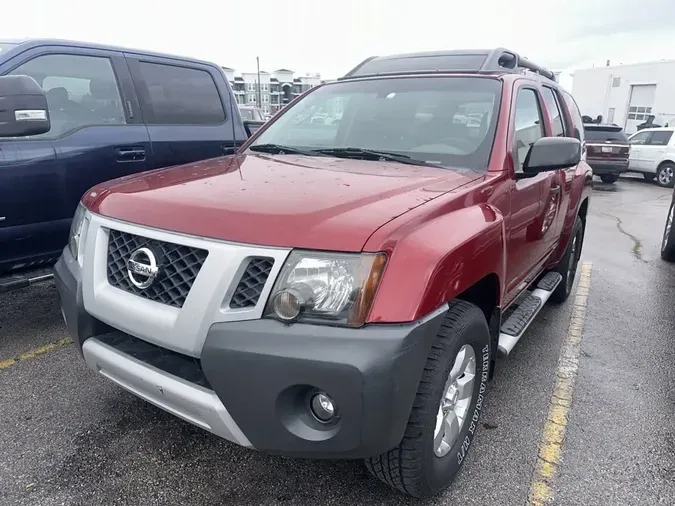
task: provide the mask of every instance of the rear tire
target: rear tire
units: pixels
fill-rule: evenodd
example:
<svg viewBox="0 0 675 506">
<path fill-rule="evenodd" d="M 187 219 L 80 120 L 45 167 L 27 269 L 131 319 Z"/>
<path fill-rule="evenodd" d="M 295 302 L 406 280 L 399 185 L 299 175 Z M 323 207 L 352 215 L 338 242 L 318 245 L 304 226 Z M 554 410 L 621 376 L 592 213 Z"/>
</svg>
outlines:
<svg viewBox="0 0 675 506">
<path fill-rule="evenodd" d="M 607 175 L 601 175 L 600 177 L 603 183 L 605 183 L 609 184 L 614 183 L 618 180 L 619 176 L 617 175 L 609 174 L 605 174 Z"/>
<path fill-rule="evenodd" d="M 675 217 L 675 195 L 674 195 L 668 212 L 662 240 L 661 251 L 661 256 L 663 260 L 670 262 L 675 262 L 675 229 L 674 225 Z"/>
<path fill-rule="evenodd" d="M 675 164 L 669 162 L 665 162 L 658 167 L 656 174 L 656 182 L 658 186 L 672 188 L 675 182 Z"/>
<path fill-rule="evenodd" d="M 557 267 L 556 271 L 562 275 L 562 279 L 553 293 L 550 298 L 554 302 L 560 303 L 565 302 L 571 293 L 583 242 L 584 232 L 583 222 L 577 216 L 574 228 L 564 255 Z"/>
<path fill-rule="evenodd" d="M 383 454 L 365 460 L 365 465 L 373 475 L 389 486 L 405 494 L 418 498 L 434 496 L 450 485 L 464 461 L 475 434 L 487 385 L 490 365 L 490 335 L 485 316 L 479 308 L 468 302 L 457 300 L 451 303 L 426 362 L 402 441 L 397 447 Z M 466 410 L 463 418 L 456 414 L 459 405 L 460 412 Z M 473 377 L 468 372 L 473 359 Z M 465 363 L 469 364 L 465 370 L 460 365 Z"/>
</svg>

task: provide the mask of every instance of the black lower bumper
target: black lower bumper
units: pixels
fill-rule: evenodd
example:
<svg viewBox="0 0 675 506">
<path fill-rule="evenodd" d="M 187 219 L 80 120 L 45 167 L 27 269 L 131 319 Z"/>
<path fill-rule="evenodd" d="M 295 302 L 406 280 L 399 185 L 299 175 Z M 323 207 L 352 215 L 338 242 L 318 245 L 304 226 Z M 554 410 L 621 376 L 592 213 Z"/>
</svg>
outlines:
<svg viewBox="0 0 675 506">
<path fill-rule="evenodd" d="M 629 167 L 629 163 L 628 160 L 607 160 L 591 158 L 586 161 L 592 167 L 594 175 L 618 175 L 627 172 Z"/>
<path fill-rule="evenodd" d="M 441 310 L 422 320 L 411 324 L 380 324 L 354 329 L 302 324 L 286 325 L 274 320 L 256 320 L 213 324 L 208 334 L 200 359 L 183 359 L 182 372 L 194 363 L 206 380 L 199 386 L 207 385 L 214 391 L 236 424 L 254 448 L 276 454 L 317 458 L 357 458 L 377 455 L 396 446 L 402 439 L 427 357 L 445 313 Z M 67 326 L 81 352 L 82 344 L 89 338 L 119 332 L 89 315 L 84 309 L 78 264 L 65 253 L 55 267 L 55 278 Z M 310 411 L 310 400 L 317 392 L 324 392 L 335 402 L 335 417 L 327 423 L 320 422 Z M 150 359 L 157 350 L 143 350 L 133 357 L 169 374 L 178 374 Z M 117 351 L 127 354 L 134 353 L 133 341 L 100 338 L 111 346 L 121 343 Z M 180 377 L 188 381 L 187 372 Z"/>
</svg>

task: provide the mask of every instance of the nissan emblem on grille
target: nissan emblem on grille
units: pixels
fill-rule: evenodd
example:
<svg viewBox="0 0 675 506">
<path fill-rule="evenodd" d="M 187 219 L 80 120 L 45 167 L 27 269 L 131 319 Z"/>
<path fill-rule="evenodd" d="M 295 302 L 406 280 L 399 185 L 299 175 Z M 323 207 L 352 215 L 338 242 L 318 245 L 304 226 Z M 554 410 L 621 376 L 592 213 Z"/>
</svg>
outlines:
<svg viewBox="0 0 675 506">
<path fill-rule="evenodd" d="M 131 255 L 127 263 L 127 272 L 130 280 L 133 285 L 140 289 L 145 289 L 151 286 L 157 277 L 159 269 L 157 265 L 157 260 L 155 255 L 151 249 L 143 247 L 134 251 Z"/>
</svg>

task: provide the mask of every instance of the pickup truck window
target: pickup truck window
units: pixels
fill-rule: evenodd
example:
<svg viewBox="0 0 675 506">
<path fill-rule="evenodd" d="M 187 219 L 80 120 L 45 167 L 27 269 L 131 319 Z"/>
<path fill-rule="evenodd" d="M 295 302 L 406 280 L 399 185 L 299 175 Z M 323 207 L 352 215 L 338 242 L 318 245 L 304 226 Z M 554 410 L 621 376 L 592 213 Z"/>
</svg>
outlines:
<svg viewBox="0 0 675 506">
<path fill-rule="evenodd" d="M 329 149 L 354 148 L 388 152 L 408 157 L 414 161 L 449 167 L 485 170 L 488 165 L 496 128 L 496 119 L 501 93 L 501 82 L 491 78 L 443 77 L 407 78 L 342 81 L 325 85 L 309 92 L 263 132 L 253 145 L 272 144 L 286 146 L 307 152 Z"/>
<path fill-rule="evenodd" d="M 123 124 L 126 122 L 120 93 L 110 60 L 104 57 L 62 54 L 50 54 L 37 57 L 21 65 L 9 73 L 16 75 L 28 75 L 34 78 L 46 93 L 51 121 L 51 131 L 31 138 L 53 138 L 86 126 Z"/>
<path fill-rule="evenodd" d="M 515 147 L 514 154 L 515 158 L 514 162 L 516 172 L 521 172 L 525 158 L 532 144 L 540 138 L 545 136 L 544 132 L 542 115 L 535 89 L 523 88 L 519 90 L 517 97 L 515 113 Z"/>
<path fill-rule="evenodd" d="M 211 75 L 203 70 L 178 66 L 144 62 L 140 62 L 140 71 L 148 90 L 150 105 L 154 113 L 154 120 L 147 123 L 167 125 L 199 125 L 220 124 L 225 121 L 225 112 L 215 83 Z"/>
</svg>

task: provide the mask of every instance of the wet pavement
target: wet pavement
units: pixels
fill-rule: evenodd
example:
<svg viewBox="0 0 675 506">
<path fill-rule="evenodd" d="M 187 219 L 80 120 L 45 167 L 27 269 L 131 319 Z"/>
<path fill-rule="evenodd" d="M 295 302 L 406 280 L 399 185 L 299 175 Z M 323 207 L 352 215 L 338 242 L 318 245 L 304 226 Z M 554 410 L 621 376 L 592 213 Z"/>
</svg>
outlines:
<svg viewBox="0 0 675 506">
<path fill-rule="evenodd" d="M 570 323 L 571 303 L 546 307 L 508 358 L 500 360 L 486 402 L 479 432 L 463 469 L 452 487 L 438 498 L 422 502 L 407 499 L 380 484 L 356 461 L 313 461 L 274 457 L 239 448 L 192 426 L 130 395 L 87 369 L 71 343 L 41 350 L 41 346 L 67 338 L 52 283 L 0 296 L 0 362 L 37 349 L 41 351 L 0 369 L 0 505 L 212 505 L 343 504 L 347 505 L 444 504 L 506 505 L 526 503 L 560 353 Z M 598 183 L 591 204 L 582 261 L 593 263 L 578 375 L 559 469 L 553 492 L 556 504 L 597 504 L 620 505 L 675 504 L 675 313 L 675 267 L 660 260 L 659 246 L 671 192 L 637 180 L 623 180 L 608 188 Z"/>
</svg>

